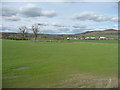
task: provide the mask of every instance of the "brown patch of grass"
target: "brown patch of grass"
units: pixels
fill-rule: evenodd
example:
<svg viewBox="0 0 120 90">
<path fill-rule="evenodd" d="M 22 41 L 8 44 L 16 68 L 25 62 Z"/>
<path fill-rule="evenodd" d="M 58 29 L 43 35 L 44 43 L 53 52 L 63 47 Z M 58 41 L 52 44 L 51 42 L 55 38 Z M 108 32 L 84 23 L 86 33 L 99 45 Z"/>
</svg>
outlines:
<svg viewBox="0 0 120 90">
<path fill-rule="evenodd" d="M 95 75 L 92 75 L 88 73 L 84 73 L 86 74 L 75 74 L 68 76 L 69 78 L 60 82 L 59 85 L 60 88 L 113 88 L 118 87 L 118 78 L 116 77 L 103 77 Z"/>
<path fill-rule="evenodd" d="M 29 67 L 20 67 L 16 68 L 16 70 L 20 70 L 29 69 Z"/>
</svg>

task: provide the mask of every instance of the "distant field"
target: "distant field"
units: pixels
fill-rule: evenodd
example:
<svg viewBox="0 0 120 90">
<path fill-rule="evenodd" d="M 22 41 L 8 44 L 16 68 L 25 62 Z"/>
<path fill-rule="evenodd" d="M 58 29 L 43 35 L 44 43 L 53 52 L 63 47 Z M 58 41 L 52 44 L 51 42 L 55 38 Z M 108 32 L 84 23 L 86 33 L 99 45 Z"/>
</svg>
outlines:
<svg viewBox="0 0 120 90">
<path fill-rule="evenodd" d="M 110 44 L 115 43 L 116 43 L 117 45 L 118 41 L 119 40 L 69 40 L 69 42 L 85 42 L 98 43 L 110 43 L 108 44 L 112 43 Z M 66 41 L 68 41 L 67 39 Z"/>
<path fill-rule="evenodd" d="M 94 41 L 90 42 L 64 42 L 66 43 L 58 42 L 41 42 L 23 41 L 3 40 L 3 87 L 6 88 L 39 88 L 66 87 L 77 88 L 81 88 L 94 87 L 92 88 L 99 87 L 104 87 L 108 88 L 110 87 L 114 88 L 117 87 L 118 59 L 118 47 L 117 43 L 109 43 L 110 41 L 101 40 L 101 43 L 99 43 Z"/>
<path fill-rule="evenodd" d="M 54 38 L 38 38 L 38 40 L 47 40 L 45 41 L 50 40 L 54 40 L 61 41 L 65 42 L 63 41 L 72 42 L 89 42 L 102 43 L 118 43 L 118 40 L 79 40 L 81 39 L 75 40 L 74 39 L 68 40 L 67 39 L 61 40 L 63 39 L 58 40 Z M 117 39 L 118 37 L 118 35 L 85 35 L 85 37 L 102 37 L 115 38 Z M 77 36 L 75 37 L 80 37 L 80 35 L 76 35 L 73 37 Z M 51 34 L 51 36 L 52 36 L 52 35 Z M 64 36 L 65 36 L 65 35 L 64 34 Z M 69 36 L 68 35 L 68 37 L 69 37 Z M 34 40 L 34 39 L 33 38 L 33 40 Z"/>
<path fill-rule="evenodd" d="M 40 41 L 49 41 L 50 40 L 58 42 L 88 42 L 101 43 L 116 43 L 117 45 L 118 41 L 119 40 L 84 40 L 76 39 L 78 40 L 73 39 L 69 40 L 66 39 L 62 40 L 58 40 L 51 38 L 43 38 L 45 39 L 41 38 L 43 39 L 37 39 Z M 34 39 L 33 38 L 33 40 L 34 40 Z"/>
<path fill-rule="evenodd" d="M 118 35 L 87 35 L 85 36 L 96 37 L 105 37 L 114 38 L 118 38 Z"/>
</svg>

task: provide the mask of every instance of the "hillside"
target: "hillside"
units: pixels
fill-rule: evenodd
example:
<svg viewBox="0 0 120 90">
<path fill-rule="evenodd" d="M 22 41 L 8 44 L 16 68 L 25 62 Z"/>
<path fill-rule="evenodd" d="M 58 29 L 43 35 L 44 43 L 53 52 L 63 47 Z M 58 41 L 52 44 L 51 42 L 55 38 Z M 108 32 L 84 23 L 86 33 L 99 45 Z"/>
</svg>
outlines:
<svg viewBox="0 0 120 90">
<path fill-rule="evenodd" d="M 83 33 L 75 34 L 76 35 L 117 35 L 119 32 L 120 34 L 120 32 L 117 31 L 119 30 L 110 29 L 106 29 L 108 30 L 99 31 L 101 30 L 95 31 L 88 31 Z"/>
</svg>

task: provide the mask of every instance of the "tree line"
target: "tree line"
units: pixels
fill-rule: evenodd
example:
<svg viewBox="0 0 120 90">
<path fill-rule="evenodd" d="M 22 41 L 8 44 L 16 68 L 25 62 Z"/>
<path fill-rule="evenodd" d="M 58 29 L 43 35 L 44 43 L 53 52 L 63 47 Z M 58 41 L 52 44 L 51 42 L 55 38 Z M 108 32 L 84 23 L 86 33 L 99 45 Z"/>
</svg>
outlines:
<svg viewBox="0 0 120 90">
<path fill-rule="evenodd" d="M 32 31 L 34 35 L 35 40 L 37 40 L 38 34 L 39 32 L 40 34 L 40 27 L 44 24 L 36 24 L 32 25 L 32 26 L 30 30 L 32 30 Z M 28 33 L 29 29 L 25 26 L 21 26 L 23 27 L 19 27 L 19 30 L 22 36 L 22 38 L 23 40 L 27 38 L 26 37 Z"/>
</svg>

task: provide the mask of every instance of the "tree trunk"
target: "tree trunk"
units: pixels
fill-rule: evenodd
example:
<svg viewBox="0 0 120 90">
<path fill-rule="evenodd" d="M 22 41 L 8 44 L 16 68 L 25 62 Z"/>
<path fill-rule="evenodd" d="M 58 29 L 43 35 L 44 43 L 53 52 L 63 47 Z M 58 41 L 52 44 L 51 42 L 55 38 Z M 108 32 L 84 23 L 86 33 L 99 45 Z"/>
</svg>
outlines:
<svg viewBox="0 0 120 90">
<path fill-rule="evenodd" d="M 35 34 L 35 42 L 37 39 L 37 34 Z"/>
</svg>

